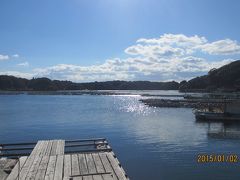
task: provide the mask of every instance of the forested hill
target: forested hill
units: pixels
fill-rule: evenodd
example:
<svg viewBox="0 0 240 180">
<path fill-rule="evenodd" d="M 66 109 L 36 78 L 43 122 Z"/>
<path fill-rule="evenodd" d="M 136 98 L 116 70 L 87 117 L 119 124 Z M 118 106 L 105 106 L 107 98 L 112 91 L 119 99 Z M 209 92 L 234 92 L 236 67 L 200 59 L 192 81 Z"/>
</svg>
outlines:
<svg viewBox="0 0 240 180">
<path fill-rule="evenodd" d="M 35 78 L 30 80 L 22 78 L 18 78 L 13 76 L 0 75 L 0 90 L 27 90 L 40 91 L 44 91 L 67 90 L 87 90 L 85 89 L 92 90 L 178 90 L 179 86 L 179 83 L 174 81 L 170 82 L 160 82 L 140 81 L 112 81 L 100 82 L 80 83 L 76 83 L 69 81 L 49 80 L 51 79 L 45 78 Z"/>
<path fill-rule="evenodd" d="M 236 91 L 240 91 L 240 59 L 229 64 L 223 66 L 217 69 L 213 69 L 209 71 L 207 75 L 202 76 L 198 77 L 192 79 L 187 82 L 183 80 L 180 84 L 180 88 L 178 88 L 182 91 L 194 91 L 203 90 L 208 91 L 223 90 Z"/>
</svg>

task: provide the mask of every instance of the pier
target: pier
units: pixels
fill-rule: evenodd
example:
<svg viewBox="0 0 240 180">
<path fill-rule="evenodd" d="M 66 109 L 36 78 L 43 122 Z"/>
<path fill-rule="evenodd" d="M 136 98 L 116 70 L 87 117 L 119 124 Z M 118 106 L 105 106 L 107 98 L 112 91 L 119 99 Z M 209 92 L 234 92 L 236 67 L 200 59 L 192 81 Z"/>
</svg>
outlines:
<svg viewBox="0 0 240 180">
<path fill-rule="evenodd" d="M 1 151 L 0 157 L 17 158 L 18 160 L 16 164 L 9 174 L 5 179 L 8 180 L 54 180 L 127 180 L 129 179 L 126 174 L 116 156 L 113 152 L 106 139 L 102 138 L 96 139 L 70 140 L 69 141 L 61 140 L 41 140 L 37 142 L 29 143 L 1 144 L 0 143 Z"/>
</svg>

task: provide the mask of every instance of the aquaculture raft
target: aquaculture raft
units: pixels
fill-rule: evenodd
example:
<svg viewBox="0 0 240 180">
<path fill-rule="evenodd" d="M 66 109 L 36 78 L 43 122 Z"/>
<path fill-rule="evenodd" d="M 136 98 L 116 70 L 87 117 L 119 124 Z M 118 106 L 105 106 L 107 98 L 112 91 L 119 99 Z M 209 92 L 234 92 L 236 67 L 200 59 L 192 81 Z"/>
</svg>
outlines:
<svg viewBox="0 0 240 180">
<path fill-rule="evenodd" d="M 96 139 L 72 140 L 64 141 L 66 140 L 43 140 L 33 143 L 0 144 L 2 153 L 0 157 L 18 158 L 19 160 L 6 179 L 9 180 L 23 180 L 27 179 L 48 180 L 119 180 L 127 180 L 129 179 L 109 145 L 106 139 L 102 138 Z"/>
</svg>

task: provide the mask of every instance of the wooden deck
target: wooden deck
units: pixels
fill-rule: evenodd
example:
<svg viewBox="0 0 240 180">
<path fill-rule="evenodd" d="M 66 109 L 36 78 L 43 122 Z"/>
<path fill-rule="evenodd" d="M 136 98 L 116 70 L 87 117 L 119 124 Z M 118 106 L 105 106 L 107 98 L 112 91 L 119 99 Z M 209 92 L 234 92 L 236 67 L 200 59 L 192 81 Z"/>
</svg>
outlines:
<svg viewBox="0 0 240 180">
<path fill-rule="evenodd" d="M 29 156 L 24 156 L 20 157 L 18 162 L 13 169 L 7 178 L 7 180 L 60 180 L 71 180 L 69 179 L 78 180 L 126 180 L 128 179 L 118 160 L 112 151 L 108 152 L 101 151 L 93 152 L 87 152 L 78 153 L 64 154 L 65 144 L 65 140 L 49 140 L 45 141 L 38 141 L 33 150 Z"/>
</svg>

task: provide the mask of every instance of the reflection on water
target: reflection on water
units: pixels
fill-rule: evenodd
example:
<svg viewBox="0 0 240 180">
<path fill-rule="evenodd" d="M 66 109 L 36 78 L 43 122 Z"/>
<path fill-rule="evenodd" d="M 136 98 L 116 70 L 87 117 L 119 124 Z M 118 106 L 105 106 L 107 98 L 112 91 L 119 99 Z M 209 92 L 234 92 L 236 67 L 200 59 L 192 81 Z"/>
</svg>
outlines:
<svg viewBox="0 0 240 180">
<path fill-rule="evenodd" d="M 196 158 L 199 153 L 207 153 L 205 154 L 232 152 L 238 154 L 240 153 L 240 143 L 238 139 L 209 138 L 208 133 L 208 124 L 204 123 L 196 123 L 191 109 L 181 108 L 155 108 L 146 106 L 138 101 L 141 96 L 60 96 L 49 95 L 49 96 L 14 95 L 12 96 L 0 96 L 0 142 L 30 141 L 40 139 L 47 139 L 58 138 L 69 139 L 99 137 L 106 137 L 109 141 L 131 179 L 142 180 L 148 180 L 169 179 L 173 180 L 184 179 L 240 179 L 239 164 L 196 164 Z M 226 131 L 230 129 L 234 129 L 239 126 L 225 125 Z M 215 127 L 221 129 L 220 124 Z M 211 124 L 211 129 L 215 126 Z"/>
<path fill-rule="evenodd" d="M 236 139 L 240 139 L 240 123 L 238 122 L 233 122 L 229 121 L 231 122 L 206 122 L 204 123 L 208 125 L 207 134 L 209 138 L 215 138 Z M 205 122 L 201 122 L 199 123 L 203 123 Z"/>
</svg>

